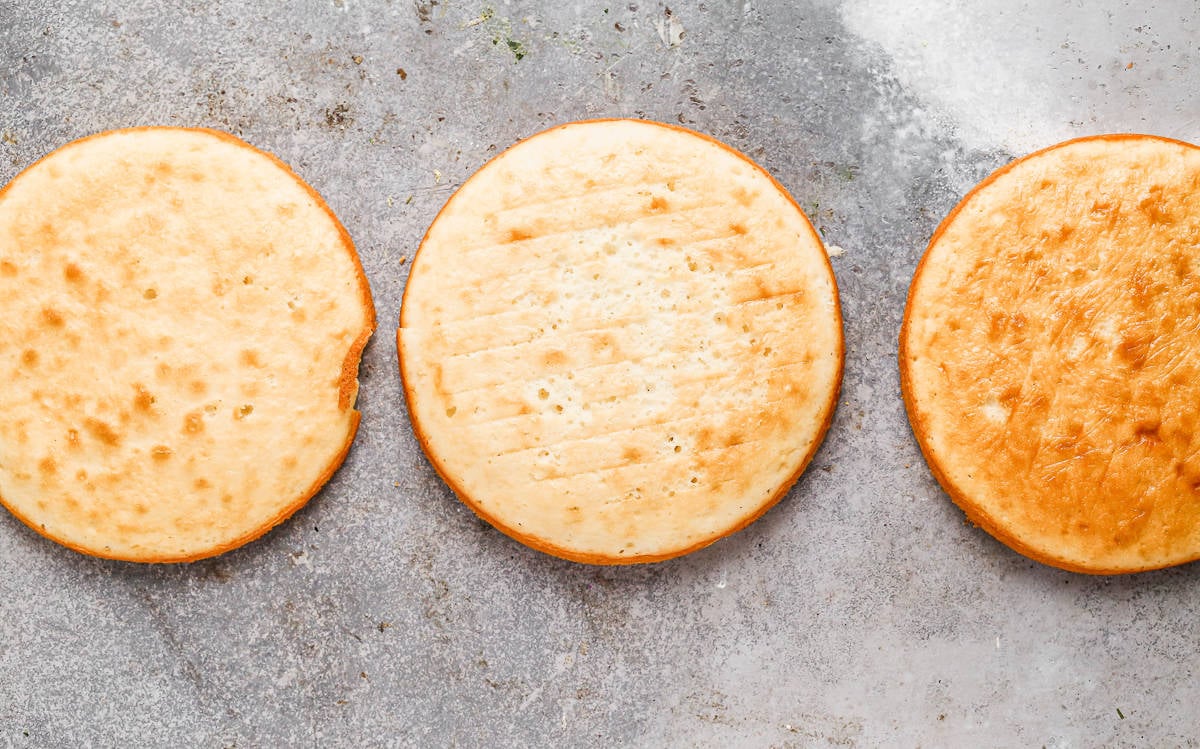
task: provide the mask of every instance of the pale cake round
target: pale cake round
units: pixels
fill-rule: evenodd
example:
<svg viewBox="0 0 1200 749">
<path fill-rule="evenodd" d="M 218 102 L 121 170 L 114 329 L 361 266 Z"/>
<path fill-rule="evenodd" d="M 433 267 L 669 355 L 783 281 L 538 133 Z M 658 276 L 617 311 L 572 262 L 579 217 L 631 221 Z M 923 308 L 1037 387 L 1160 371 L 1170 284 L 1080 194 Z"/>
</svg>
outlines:
<svg viewBox="0 0 1200 749">
<path fill-rule="evenodd" d="M 1200 558 L 1200 148 L 1151 135 L 1110 135 L 1070 141 L 1023 158 L 996 172 L 966 196 L 936 231 L 912 281 L 900 344 L 903 392 L 914 431 L 936 478 L 971 520 L 1019 552 L 1050 565 L 1087 573 L 1123 573 L 1164 567 Z"/>
<path fill-rule="evenodd" d="M 368 285 L 348 235 L 316 193 L 278 160 L 222 132 L 176 128 L 141 128 L 103 133 L 65 145 L 24 171 L 0 192 L 0 484 L 0 500 L 32 529 L 77 551 L 104 557 L 147 562 L 187 561 L 217 554 L 256 538 L 297 510 L 326 482 L 348 451 L 358 420 L 355 404 L 359 355 L 375 324 Z"/>
<path fill-rule="evenodd" d="M 841 379 L 843 350 L 840 310 L 833 272 L 821 243 L 800 209 L 766 172 L 727 146 L 682 128 L 631 120 L 598 120 L 562 125 L 517 144 L 487 164 L 455 193 L 432 224 L 415 258 L 404 298 L 398 335 L 401 369 L 415 432 L 434 466 L 464 502 L 501 531 L 539 550 L 575 561 L 610 564 L 656 561 L 690 552 L 749 524 L 785 494 L 811 459 L 831 420 Z"/>
</svg>

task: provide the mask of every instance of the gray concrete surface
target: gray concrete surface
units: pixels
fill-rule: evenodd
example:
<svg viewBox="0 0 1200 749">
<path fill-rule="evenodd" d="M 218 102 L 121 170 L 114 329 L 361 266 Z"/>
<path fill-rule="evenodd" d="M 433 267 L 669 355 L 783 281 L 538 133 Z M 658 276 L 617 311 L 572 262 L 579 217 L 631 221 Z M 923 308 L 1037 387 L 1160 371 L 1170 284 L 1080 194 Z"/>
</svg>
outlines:
<svg viewBox="0 0 1200 749">
<path fill-rule="evenodd" d="M 777 746 L 1196 746 L 1200 735 L 1199 566 L 1121 578 L 1090 578 L 1050 569 L 1016 555 L 964 522 L 925 468 L 904 417 L 895 362 L 897 334 L 910 273 L 935 225 L 973 183 L 1014 156 L 1074 135 L 1129 129 L 1200 141 L 1199 14 L 1194 1 L 1081 3 L 729 0 L 562 3 L 446 0 L 210 2 L 0 0 L 0 182 L 60 144 L 100 129 L 143 124 L 203 125 L 227 130 L 283 157 L 325 196 L 358 243 L 382 320 L 361 369 L 363 428 L 344 468 L 302 512 L 262 540 L 210 562 L 154 568 L 89 559 L 47 542 L 0 513 L 0 746 L 463 746 Z M 834 247 L 849 344 L 843 400 L 823 449 L 789 497 L 748 530 L 684 559 L 639 568 L 603 569 L 564 563 L 519 546 L 472 517 L 437 478 L 413 440 L 399 386 L 393 333 L 410 256 L 447 194 L 498 149 L 557 122 L 616 114 L 683 123 L 741 148 L 779 177 Z"/>
</svg>

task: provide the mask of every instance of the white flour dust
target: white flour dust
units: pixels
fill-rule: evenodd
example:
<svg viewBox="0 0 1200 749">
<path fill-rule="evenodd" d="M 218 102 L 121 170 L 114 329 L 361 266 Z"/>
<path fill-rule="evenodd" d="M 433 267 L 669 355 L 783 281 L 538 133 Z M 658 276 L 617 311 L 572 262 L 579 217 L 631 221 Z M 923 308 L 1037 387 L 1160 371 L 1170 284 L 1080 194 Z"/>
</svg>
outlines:
<svg viewBox="0 0 1200 749">
<path fill-rule="evenodd" d="M 888 0 L 847 0 L 841 11 L 849 31 L 882 48 L 891 60 L 890 75 L 956 125 L 956 136 L 971 148 L 1002 148 L 1019 155 L 1071 137 L 1108 132 L 1154 133 L 1194 141 L 1200 140 L 1200 88 L 1193 84 L 1198 71 L 1190 64 L 1200 50 L 1200 24 L 1191 2 L 1108 3 L 1108 10 L 1089 2 L 1013 2 L 1006 0 L 895 3 Z"/>
</svg>

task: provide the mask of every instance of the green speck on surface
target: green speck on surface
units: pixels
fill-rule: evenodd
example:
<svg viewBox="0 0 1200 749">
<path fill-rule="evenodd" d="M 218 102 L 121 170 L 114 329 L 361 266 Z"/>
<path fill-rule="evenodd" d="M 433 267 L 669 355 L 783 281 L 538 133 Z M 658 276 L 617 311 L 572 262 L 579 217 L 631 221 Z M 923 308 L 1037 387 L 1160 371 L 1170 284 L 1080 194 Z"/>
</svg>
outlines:
<svg viewBox="0 0 1200 749">
<path fill-rule="evenodd" d="M 1117 707 L 1116 711 L 1120 719 L 1123 720 L 1125 719 L 1125 716 L 1119 707 L 1118 709 Z"/>
<path fill-rule="evenodd" d="M 837 174 L 841 179 L 848 182 L 854 180 L 858 173 L 859 169 L 858 165 L 849 164 L 838 167 Z"/>
<path fill-rule="evenodd" d="M 484 6 L 478 16 L 463 23 L 461 28 L 467 28 L 483 24 L 491 20 L 494 16 L 494 10 L 489 6 Z"/>
<path fill-rule="evenodd" d="M 479 26 L 484 33 L 490 35 L 493 46 L 499 47 L 503 44 L 513 55 L 516 61 L 523 59 L 528 53 L 528 49 L 523 42 L 512 38 L 513 24 L 509 18 L 496 15 L 495 11 L 489 6 L 485 6 L 481 11 L 478 16 L 464 24 L 463 28 Z"/>
</svg>

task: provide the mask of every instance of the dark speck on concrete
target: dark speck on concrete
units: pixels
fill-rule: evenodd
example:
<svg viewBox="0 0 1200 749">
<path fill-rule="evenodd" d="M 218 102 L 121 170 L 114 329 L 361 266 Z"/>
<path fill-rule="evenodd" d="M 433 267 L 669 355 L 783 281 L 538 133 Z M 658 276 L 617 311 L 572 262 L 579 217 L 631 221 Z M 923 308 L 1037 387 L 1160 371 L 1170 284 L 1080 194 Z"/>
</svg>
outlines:
<svg viewBox="0 0 1200 749">
<path fill-rule="evenodd" d="M 349 104 L 345 103 L 339 103 L 334 106 L 325 110 L 325 124 L 327 128 L 332 129 L 344 130 L 354 123 L 354 118 L 349 114 L 350 110 Z"/>
</svg>

